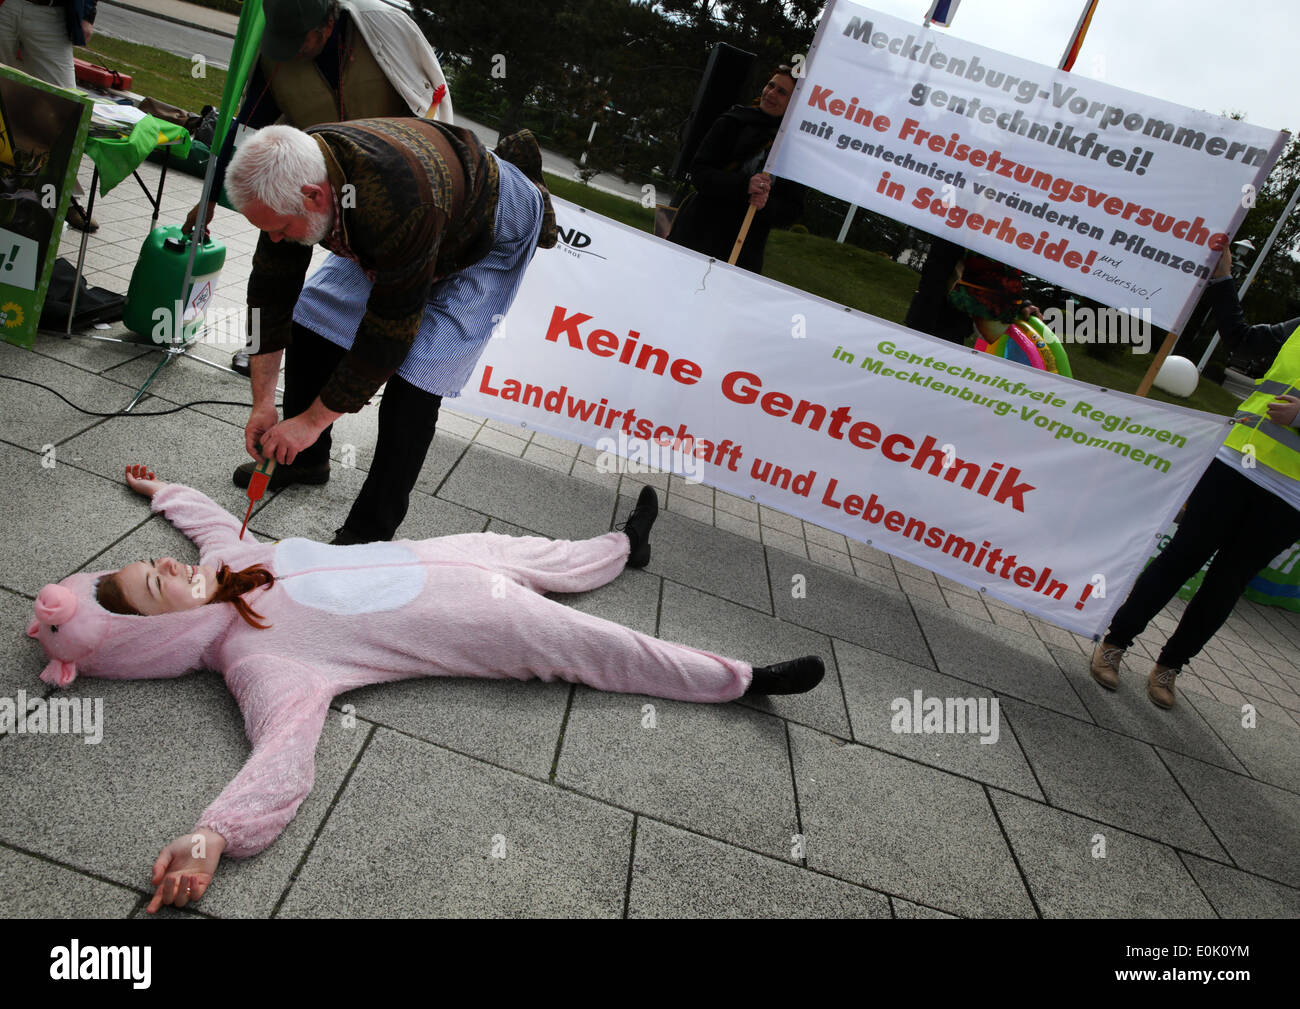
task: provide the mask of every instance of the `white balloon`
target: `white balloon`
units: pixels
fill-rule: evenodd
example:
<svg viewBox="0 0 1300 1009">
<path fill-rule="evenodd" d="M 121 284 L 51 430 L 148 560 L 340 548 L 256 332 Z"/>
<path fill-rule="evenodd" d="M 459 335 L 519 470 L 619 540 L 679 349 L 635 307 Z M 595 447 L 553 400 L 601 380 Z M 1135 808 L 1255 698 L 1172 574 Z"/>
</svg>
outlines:
<svg viewBox="0 0 1300 1009">
<path fill-rule="evenodd" d="M 1152 384 L 1171 395 L 1185 398 L 1191 396 L 1196 390 L 1200 378 L 1193 361 L 1180 356 L 1170 356 L 1164 362 Z"/>
</svg>

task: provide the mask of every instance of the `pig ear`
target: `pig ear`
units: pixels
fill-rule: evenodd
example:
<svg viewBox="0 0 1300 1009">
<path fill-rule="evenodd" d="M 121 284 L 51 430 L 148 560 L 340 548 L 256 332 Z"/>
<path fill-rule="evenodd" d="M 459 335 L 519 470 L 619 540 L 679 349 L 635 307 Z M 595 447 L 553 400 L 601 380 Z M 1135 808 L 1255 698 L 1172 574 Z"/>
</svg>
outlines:
<svg viewBox="0 0 1300 1009">
<path fill-rule="evenodd" d="M 39 624 L 34 618 L 27 628 L 27 636 L 35 638 L 39 635 Z"/>
<path fill-rule="evenodd" d="M 53 658 L 48 664 L 40 676 L 41 680 L 51 685 L 62 688 L 68 687 L 76 677 L 75 663 L 67 662 Z"/>
</svg>

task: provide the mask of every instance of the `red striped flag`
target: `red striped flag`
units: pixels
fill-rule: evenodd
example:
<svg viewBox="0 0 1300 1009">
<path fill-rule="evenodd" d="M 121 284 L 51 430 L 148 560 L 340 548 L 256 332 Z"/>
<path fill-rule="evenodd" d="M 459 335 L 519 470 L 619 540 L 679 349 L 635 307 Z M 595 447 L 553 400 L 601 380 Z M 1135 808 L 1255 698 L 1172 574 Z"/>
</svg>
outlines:
<svg viewBox="0 0 1300 1009">
<path fill-rule="evenodd" d="M 1067 71 L 1072 69 L 1097 6 L 1099 0 L 1087 0 L 1085 6 L 1059 65 L 1060 69 Z"/>
</svg>

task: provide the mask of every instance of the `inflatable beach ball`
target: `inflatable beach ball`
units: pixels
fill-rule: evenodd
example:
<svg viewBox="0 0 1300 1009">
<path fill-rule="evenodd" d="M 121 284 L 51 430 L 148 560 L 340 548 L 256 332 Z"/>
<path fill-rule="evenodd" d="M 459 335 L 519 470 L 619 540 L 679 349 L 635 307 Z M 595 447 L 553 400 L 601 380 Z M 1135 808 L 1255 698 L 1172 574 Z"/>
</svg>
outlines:
<svg viewBox="0 0 1300 1009">
<path fill-rule="evenodd" d="M 1189 359 L 1179 356 L 1170 356 L 1165 361 L 1153 381 L 1156 387 L 1172 395 L 1185 398 L 1191 396 L 1196 390 L 1199 378 L 1195 365 Z"/>
</svg>

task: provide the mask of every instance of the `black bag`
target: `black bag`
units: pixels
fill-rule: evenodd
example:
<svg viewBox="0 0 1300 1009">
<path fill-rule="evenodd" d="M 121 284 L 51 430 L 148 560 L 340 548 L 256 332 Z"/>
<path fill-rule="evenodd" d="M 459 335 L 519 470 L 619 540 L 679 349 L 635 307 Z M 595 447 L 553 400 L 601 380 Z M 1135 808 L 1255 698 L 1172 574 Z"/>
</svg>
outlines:
<svg viewBox="0 0 1300 1009">
<path fill-rule="evenodd" d="M 103 288 L 89 287 L 83 277 L 78 279 L 78 291 L 76 309 L 72 328 L 76 330 L 88 328 L 96 323 L 114 321 L 122 318 L 126 297 Z M 75 266 L 60 257 L 55 263 L 40 320 L 40 328 L 65 331 L 71 304 Z"/>
</svg>

